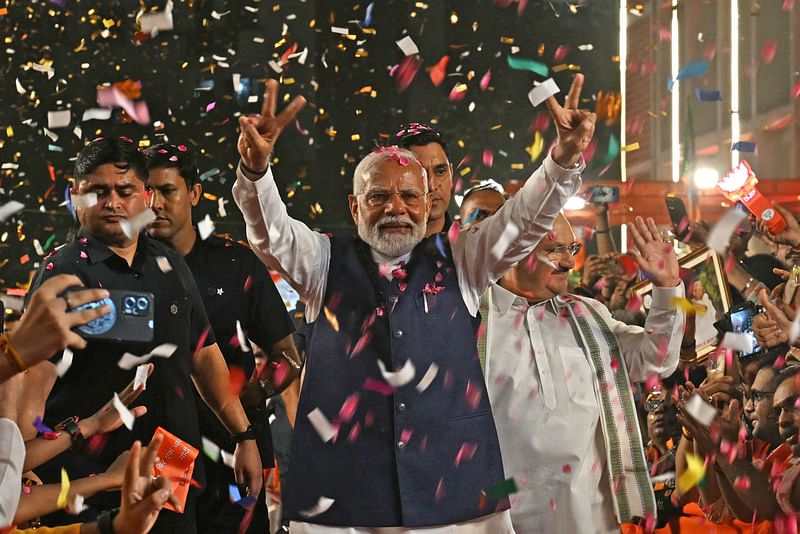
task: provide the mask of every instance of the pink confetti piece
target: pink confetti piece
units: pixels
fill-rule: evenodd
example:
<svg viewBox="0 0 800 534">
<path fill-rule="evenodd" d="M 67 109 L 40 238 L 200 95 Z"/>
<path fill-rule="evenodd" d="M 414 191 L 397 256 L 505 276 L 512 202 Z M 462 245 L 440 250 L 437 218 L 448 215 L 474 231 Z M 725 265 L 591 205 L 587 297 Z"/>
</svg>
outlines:
<svg viewBox="0 0 800 534">
<path fill-rule="evenodd" d="M 627 311 L 635 312 L 640 310 L 642 305 L 642 300 L 637 294 L 632 294 L 626 306 Z"/>
<path fill-rule="evenodd" d="M 613 372 L 616 373 L 619 371 L 620 367 L 620 363 L 618 359 L 617 358 L 613 358 L 610 362 L 610 366 Z"/>
<path fill-rule="evenodd" d="M 118 107 L 122 108 L 137 124 L 146 125 L 150 123 L 150 117 L 148 108 L 145 102 L 133 102 L 115 87 L 101 87 L 97 93 L 97 101 L 98 105 L 111 108 Z"/>
<path fill-rule="evenodd" d="M 482 158 L 483 165 L 491 168 L 493 165 L 494 156 L 492 151 L 487 149 L 483 151 Z"/>
<path fill-rule="evenodd" d="M 434 497 L 436 502 L 440 504 L 443 500 L 445 495 L 444 485 L 444 481 L 442 477 L 437 484 L 435 491 Z"/>
<path fill-rule="evenodd" d="M 213 110 L 216 106 L 216 102 L 211 102 L 206 106 L 205 111 L 207 113 Z"/>
<path fill-rule="evenodd" d="M 566 57 L 570 50 L 570 47 L 566 45 L 561 45 L 556 48 L 554 54 L 553 61 L 556 63 L 561 63 Z"/>
<path fill-rule="evenodd" d="M 374 379 L 370 377 L 367 377 L 362 387 L 366 391 L 370 391 L 375 392 L 384 396 L 388 396 L 393 394 L 395 390 L 388 384 L 384 382 Z"/>
<path fill-rule="evenodd" d="M 407 445 L 410 441 L 413 434 L 413 430 L 409 429 L 403 429 L 401 432 L 400 441 L 401 441 Z"/>
<path fill-rule="evenodd" d="M 467 93 L 467 85 L 461 82 L 457 82 L 453 87 L 450 92 L 448 98 L 451 101 L 457 102 L 463 100 Z"/>
<path fill-rule="evenodd" d="M 783 11 L 789 12 L 793 9 L 794 1 L 795 0 L 784 0 L 783 3 L 782 7 Z"/>
<path fill-rule="evenodd" d="M 421 60 L 418 55 L 411 55 L 405 57 L 400 63 L 394 74 L 395 80 L 395 86 L 398 92 L 402 92 L 406 90 L 413 81 L 421 64 Z"/>
<path fill-rule="evenodd" d="M 555 500 L 556 499 L 550 499 L 549 504 L 550 509 L 555 512 L 557 509 L 557 504 Z"/>
<path fill-rule="evenodd" d="M 572 469 L 571 465 L 569 464 L 564 464 L 562 467 L 562 473 L 567 474 L 571 473 Z"/>
<path fill-rule="evenodd" d="M 491 82 L 492 76 L 492 74 L 491 69 L 488 69 L 481 78 L 479 85 L 481 90 L 484 91 L 488 88 Z"/>
<path fill-rule="evenodd" d="M 370 343 L 373 335 L 371 330 L 364 333 L 358 340 L 350 355 L 351 358 L 356 356 L 362 352 Z"/>
<path fill-rule="evenodd" d="M 459 467 L 460 464 L 466 461 L 472 460 L 475 454 L 478 447 L 478 443 L 466 442 L 461 445 L 461 446 L 455 457 L 454 464 L 455 467 Z"/>
<path fill-rule="evenodd" d="M 517 16 L 519 17 L 523 15 L 526 9 L 528 4 L 528 0 L 519 0 L 517 8 Z"/>
<path fill-rule="evenodd" d="M 299 133 L 304 136 L 308 136 L 310 131 L 304 128 L 303 128 L 298 118 L 296 121 L 295 119 L 295 127 L 298 132 Z"/>
<path fill-rule="evenodd" d="M 451 246 L 457 242 L 460 231 L 460 226 L 458 222 L 454 222 L 448 231 L 447 236 Z"/>
</svg>

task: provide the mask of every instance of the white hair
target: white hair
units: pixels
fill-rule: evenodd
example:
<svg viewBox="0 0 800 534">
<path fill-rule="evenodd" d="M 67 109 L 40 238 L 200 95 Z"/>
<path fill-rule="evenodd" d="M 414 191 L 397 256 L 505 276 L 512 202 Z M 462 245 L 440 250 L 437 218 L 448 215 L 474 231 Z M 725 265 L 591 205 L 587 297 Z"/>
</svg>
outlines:
<svg viewBox="0 0 800 534">
<path fill-rule="evenodd" d="M 424 194 L 428 195 L 428 183 L 426 170 L 413 152 L 407 149 L 394 146 L 376 150 L 372 152 L 363 158 L 358 164 L 355 169 L 353 177 L 353 194 L 358 195 L 364 192 L 366 185 L 376 173 L 381 164 L 385 161 L 392 159 L 404 158 L 410 163 L 415 163 L 421 169 L 422 173 L 424 188 Z"/>
</svg>

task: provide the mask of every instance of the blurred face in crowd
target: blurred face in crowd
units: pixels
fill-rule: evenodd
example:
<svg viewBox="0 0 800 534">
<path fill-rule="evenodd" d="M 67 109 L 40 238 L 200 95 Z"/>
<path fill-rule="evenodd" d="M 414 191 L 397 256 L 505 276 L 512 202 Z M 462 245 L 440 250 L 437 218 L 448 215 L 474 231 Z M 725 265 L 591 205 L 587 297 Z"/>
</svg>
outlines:
<svg viewBox="0 0 800 534">
<path fill-rule="evenodd" d="M 471 194 L 463 201 L 460 212 L 461 228 L 464 229 L 483 220 L 492 215 L 504 204 L 505 200 L 503 196 L 497 191 L 491 189 L 477 190 Z"/>
<path fill-rule="evenodd" d="M 120 222 L 139 214 L 146 209 L 144 181 L 131 169 L 125 170 L 113 164 L 104 164 L 99 166 L 90 174 L 78 183 L 77 195 L 97 194 L 97 202 L 94 206 L 88 207 L 76 208 L 76 214 L 82 228 L 107 245 L 114 247 L 128 247 L 138 240 L 137 235 L 128 238 L 123 231 Z"/>
<path fill-rule="evenodd" d="M 744 412 L 752 427 L 754 437 L 777 446 L 781 441 L 778 424 L 779 410 L 773 408 L 774 382 L 776 373 L 773 367 L 764 367 L 758 371 L 750 388 L 750 395 L 744 407 Z"/>
<path fill-rule="evenodd" d="M 800 446 L 798 443 L 798 429 L 800 429 L 800 410 L 796 405 L 800 389 L 797 379 L 799 375 L 794 375 L 786 378 L 781 381 L 775 391 L 773 398 L 773 406 L 780 410 L 779 419 L 779 429 L 780 437 L 784 440 L 792 447 L 792 451 L 795 456 L 800 456 Z"/>
<path fill-rule="evenodd" d="M 203 190 L 199 184 L 195 184 L 190 188 L 177 168 L 169 167 L 162 168 L 154 168 L 149 171 L 147 186 L 151 194 L 151 206 L 155 213 L 157 218 L 148 228 L 148 233 L 155 238 L 168 241 L 175 236 L 178 232 L 192 225 L 192 207 L 197 205 Z"/>
<path fill-rule="evenodd" d="M 695 281 L 692 285 L 692 294 L 695 300 L 696 299 L 701 299 L 704 293 L 704 290 L 702 285 L 699 281 Z"/>
<path fill-rule="evenodd" d="M 501 280 L 502 286 L 519 295 L 524 296 L 530 301 L 537 302 L 549 299 L 558 295 L 567 293 L 568 285 L 568 274 L 575 264 L 573 256 L 567 247 L 578 246 L 573 229 L 563 214 L 559 214 L 554 222 L 553 229 L 539 244 L 528 259 L 521 261 L 510 270 Z"/>
<path fill-rule="evenodd" d="M 410 161 L 407 165 L 402 165 L 392 157 L 377 164 L 376 170 L 368 177 L 359 194 L 350 195 L 349 202 L 353 219 L 357 226 L 359 237 L 381 254 L 393 258 L 409 253 L 425 236 L 427 219 L 430 206 L 430 197 L 425 194 L 425 182 L 424 171 L 416 162 Z"/>
<path fill-rule="evenodd" d="M 443 217 L 450 203 L 453 181 L 453 169 L 442 146 L 435 141 L 422 146 L 413 145 L 408 147 L 416 156 L 426 171 L 431 202 L 430 212 L 427 217 L 431 221 L 437 221 Z"/>
</svg>

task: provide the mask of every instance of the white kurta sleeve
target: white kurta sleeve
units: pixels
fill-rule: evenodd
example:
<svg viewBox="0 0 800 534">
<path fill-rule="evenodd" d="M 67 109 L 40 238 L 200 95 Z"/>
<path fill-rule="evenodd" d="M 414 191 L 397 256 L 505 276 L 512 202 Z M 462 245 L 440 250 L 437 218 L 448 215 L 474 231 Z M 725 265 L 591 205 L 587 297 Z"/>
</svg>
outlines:
<svg viewBox="0 0 800 534">
<path fill-rule="evenodd" d="M 233 198 L 244 216 L 248 241 L 256 255 L 265 263 L 285 277 L 306 303 L 306 320 L 311 323 L 319 315 L 323 302 L 329 268 L 331 251 L 330 241 L 328 237 L 309 228 L 303 223 L 290 217 L 278 191 L 270 168 L 262 177 L 254 181 L 247 179 L 240 165 L 237 169 L 237 179 L 233 187 Z"/>
<path fill-rule="evenodd" d="M 635 325 L 628 325 L 613 318 L 607 308 L 597 301 L 590 301 L 608 323 L 616 337 L 632 381 L 644 382 L 654 373 L 664 378 L 672 374 L 678 365 L 686 315 L 670 301 L 675 297 L 684 297 L 684 287 L 682 281 L 678 286 L 671 288 L 653 287 L 652 303 L 643 328 Z"/>
<path fill-rule="evenodd" d="M 21 493 L 22 485 L 22 471 L 25 455 L 25 445 L 17 425 L 9 419 L 4 418 L 0 420 L 0 527 L 8 526 L 12 524 L 15 516 Z"/>
<path fill-rule="evenodd" d="M 480 298 L 490 283 L 499 279 L 516 263 L 525 258 L 552 228 L 555 218 L 569 198 L 576 193 L 581 184 L 580 174 L 585 167 L 585 162 L 576 168 L 566 169 L 558 165 L 549 154 L 542 164 L 528 179 L 520 191 L 503 205 L 495 214 L 460 234 L 456 242 L 451 245 L 462 295 L 470 313 L 474 316 L 479 308 Z"/>
</svg>

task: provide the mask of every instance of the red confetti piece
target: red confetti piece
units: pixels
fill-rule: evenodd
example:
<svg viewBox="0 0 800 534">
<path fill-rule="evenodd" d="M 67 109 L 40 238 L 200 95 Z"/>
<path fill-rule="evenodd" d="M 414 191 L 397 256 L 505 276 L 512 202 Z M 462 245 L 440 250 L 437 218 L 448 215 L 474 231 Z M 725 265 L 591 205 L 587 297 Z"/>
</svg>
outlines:
<svg viewBox="0 0 800 534">
<path fill-rule="evenodd" d="M 528 0 L 519 0 L 517 8 L 517 15 L 518 17 L 523 15 L 523 14 L 526 9 L 528 2 Z"/>
<path fill-rule="evenodd" d="M 378 393 L 384 396 L 388 396 L 394 393 L 394 388 L 385 382 L 374 379 L 370 377 L 367 377 L 362 387 L 364 390 Z"/>
<path fill-rule="evenodd" d="M 458 222 L 454 222 L 448 231 L 447 236 L 451 246 L 457 242 L 460 230 L 460 226 Z"/>
<path fill-rule="evenodd" d="M 231 366 L 229 369 L 229 389 L 232 395 L 234 395 L 238 398 L 239 394 L 240 394 L 246 378 L 243 369 L 237 366 Z"/>
<path fill-rule="evenodd" d="M 361 429 L 360 425 L 357 421 L 353 426 L 348 434 L 347 440 L 350 444 L 351 443 L 355 442 L 358 438 L 360 434 L 360 429 Z"/>
<path fill-rule="evenodd" d="M 347 422 L 351 421 L 356 411 L 360 398 L 360 394 L 356 392 L 347 397 L 340 409 L 338 417 L 343 422 Z"/>
<path fill-rule="evenodd" d="M 366 347 L 370 343 L 372 336 L 371 330 L 366 332 L 360 337 L 352 351 L 350 355 L 351 358 L 361 353 Z"/>
<path fill-rule="evenodd" d="M 773 40 L 768 40 L 763 44 L 761 52 L 761 57 L 762 61 L 766 64 L 770 64 L 774 61 L 776 54 L 778 46 L 777 42 Z"/>
<path fill-rule="evenodd" d="M 455 458 L 454 465 L 457 468 L 463 462 L 471 460 L 474 456 L 477 449 L 478 445 L 477 443 L 465 442 L 461 446 Z"/>
<path fill-rule="evenodd" d="M 480 82 L 479 84 L 482 91 L 485 91 L 489 86 L 491 81 L 492 75 L 491 69 L 488 69 L 481 78 Z"/>
<path fill-rule="evenodd" d="M 438 87 L 443 82 L 446 75 L 446 67 L 449 60 L 449 56 L 445 55 L 439 61 L 436 65 L 432 67 L 429 73 L 430 78 L 433 84 Z"/>
<path fill-rule="evenodd" d="M 554 511 L 558 510 L 557 509 L 557 504 L 555 500 L 556 499 L 550 499 L 549 505 L 551 510 Z"/>
<path fill-rule="evenodd" d="M 564 474 L 568 474 L 571 473 L 572 469 L 571 465 L 567 464 L 564 464 L 562 467 L 562 471 Z"/>
<path fill-rule="evenodd" d="M 461 82 L 457 82 L 453 87 L 450 92 L 448 98 L 451 101 L 457 102 L 463 100 L 467 93 L 467 85 Z"/>
<path fill-rule="evenodd" d="M 407 445 L 410 441 L 413 434 L 413 430 L 409 429 L 403 429 L 401 432 L 400 440 Z"/>
<path fill-rule="evenodd" d="M 480 387 L 476 385 L 470 380 L 467 385 L 466 392 L 466 399 L 468 404 L 473 411 L 477 409 L 482 397 L 482 392 Z"/>
<path fill-rule="evenodd" d="M 482 161 L 484 166 L 488 167 L 492 167 L 493 165 L 493 158 L 494 160 L 493 152 L 490 150 L 484 150 L 482 156 Z"/>
<path fill-rule="evenodd" d="M 618 359 L 614 358 L 610 360 L 610 365 L 614 373 L 617 373 L 620 367 L 620 363 Z"/>
</svg>

